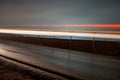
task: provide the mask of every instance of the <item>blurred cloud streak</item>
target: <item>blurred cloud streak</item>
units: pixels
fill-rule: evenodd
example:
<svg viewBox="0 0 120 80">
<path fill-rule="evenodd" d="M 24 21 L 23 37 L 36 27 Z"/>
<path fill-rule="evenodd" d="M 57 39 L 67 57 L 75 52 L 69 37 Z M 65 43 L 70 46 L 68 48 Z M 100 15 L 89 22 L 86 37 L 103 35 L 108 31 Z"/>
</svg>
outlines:
<svg viewBox="0 0 120 80">
<path fill-rule="evenodd" d="M 16 25 L 33 24 L 98 24 L 108 24 L 108 23 L 112 24 L 116 24 L 120 23 L 120 15 L 119 17 L 120 12 L 119 7 L 120 9 L 120 1 L 118 0 L 0 0 L 0 27 L 6 27 L 2 25 Z"/>
</svg>

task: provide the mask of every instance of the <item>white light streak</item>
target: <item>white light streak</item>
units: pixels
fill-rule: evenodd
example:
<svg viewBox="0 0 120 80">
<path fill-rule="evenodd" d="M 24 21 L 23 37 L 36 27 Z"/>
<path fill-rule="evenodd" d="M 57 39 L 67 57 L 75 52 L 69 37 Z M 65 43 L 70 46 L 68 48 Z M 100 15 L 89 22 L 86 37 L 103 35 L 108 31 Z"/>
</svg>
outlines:
<svg viewBox="0 0 120 80">
<path fill-rule="evenodd" d="M 67 36 L 80 37 L 93 37 L 91 38 L 95 37 L 93 38 L 99 38 L 112 39 L 119 39 L 120 41 L 120 35 L 118 34 L 109 34 L 95 33 L 82 33 L 68 32 L 59 32 L 45 31 L 39 31 L 25 30 L 6 30 L 2 29 L 1 31 L 0 29 L 0 33 L 4 33 L 17 34 L 21 34 L 25 35 L 23 34 L 28 35 L 37 35 L 50 36 Z"/>
</svg>

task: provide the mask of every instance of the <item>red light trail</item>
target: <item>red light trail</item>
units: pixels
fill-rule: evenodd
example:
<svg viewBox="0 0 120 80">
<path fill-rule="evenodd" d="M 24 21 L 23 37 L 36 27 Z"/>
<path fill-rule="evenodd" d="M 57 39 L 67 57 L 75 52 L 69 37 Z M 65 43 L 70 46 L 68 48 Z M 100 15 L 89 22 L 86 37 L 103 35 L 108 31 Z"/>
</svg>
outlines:
<svg viewBox="0 0 120 80">
<path fill-rule="evenodd" d="M 23 25 L 3 25 L 6 26 L 17 26 L 15 27 L 20 26 L 22 26 L 27 27 L 32 26 L 36 27 L 34 26 L 39 27 L 39 26 L 52 27 L 82 27 L 95 28 L 120 28 L 120 24 L 27 24 Z"/>
</svg>

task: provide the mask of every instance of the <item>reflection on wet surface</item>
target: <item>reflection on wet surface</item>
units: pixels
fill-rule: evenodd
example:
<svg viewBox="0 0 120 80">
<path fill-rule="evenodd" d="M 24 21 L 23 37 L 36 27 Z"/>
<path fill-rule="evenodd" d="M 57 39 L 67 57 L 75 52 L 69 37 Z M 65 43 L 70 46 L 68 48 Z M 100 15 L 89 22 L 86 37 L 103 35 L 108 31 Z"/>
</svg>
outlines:
<svg viewBox="0 0 120 80">
<path fill-rule="evenodd" d="M 78 75 L 79 75 L 80 78 L 91 80 L 99 80 L 103 79 L 108 80 L 119 80 L 120 78 L 120 60 L 118 58 L 107 56 L 92 54 L 84 52 L 68 50 L 55 48 L 41 46 L 28 44 L 17 42 L 2 40 L 0 40 L 0 47 L 1 51 L 0 54 L 2 54 L 3 55 L 2 51 L 5 52 L 4 55 L 7 55 L 12 56 L 12 55 L 9 54 L 14 54 L 13 56 L 13 57 L 20 58 L 19 56 L 14 56 L 15 55 L 19 54 L 20 55 L 28 57 L 26 58 L 24 58 L 20 57 L 25 60 L 23 61 L 27 61 L 30 59 L 27 58 L 31 57 L 32 57 L 31 60 L 35 62 L 38 61 L 38 62 L 45 61 L 47 65 L 44 66 L 48 68 L 50 68 L 46 66 L 50 64 L 53 65 L 54 66 L 56 65 L 60 67 L 60 68 L 59 68 L 54 69 L 60 71 L 64 73 L 64 70 L 65 69 L 67 69 L 70 71 L 73 71 L 73 74 L 72 72 L 69 74 Z M 70 73 L 66 73 L 64 74 L 68 74 Z M 74 74 L 77 73 L 79 74 Z M 49 64 L 47 64 L 48 62 Z"/>
</svg>

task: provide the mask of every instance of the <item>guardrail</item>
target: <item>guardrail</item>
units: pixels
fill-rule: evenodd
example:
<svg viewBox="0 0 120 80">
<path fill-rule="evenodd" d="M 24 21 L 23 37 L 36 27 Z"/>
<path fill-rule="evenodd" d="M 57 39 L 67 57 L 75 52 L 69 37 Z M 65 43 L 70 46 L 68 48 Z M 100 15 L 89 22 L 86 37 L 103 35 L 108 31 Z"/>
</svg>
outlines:
<svg viewBox="0 0 120 80">
<path fill-rule="evenodd" d="M 67 49 L 82 51 L 87 52 L 101 54 L 111 55 L 120 56 L 120 37 L 119 33 L 111 34 L 95 33 L 97 32 L 90 33 L 86 33 L 70 32 L 59 32 L 53 31 L 55 32 L 49 31 L 37 31 L 21 30 L 0 30 L 0 38 L 3 39 L 18 41 L 40 45 L 54 47 L 62 48 Z"/>
</svg>

